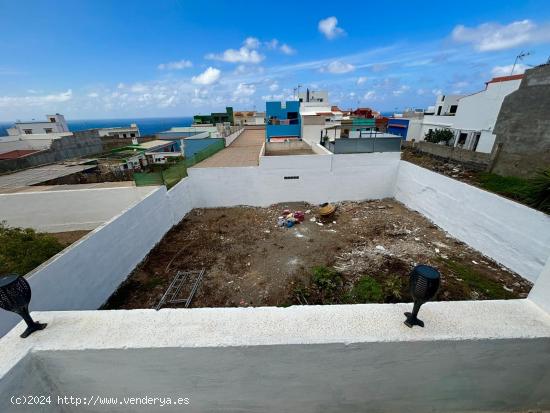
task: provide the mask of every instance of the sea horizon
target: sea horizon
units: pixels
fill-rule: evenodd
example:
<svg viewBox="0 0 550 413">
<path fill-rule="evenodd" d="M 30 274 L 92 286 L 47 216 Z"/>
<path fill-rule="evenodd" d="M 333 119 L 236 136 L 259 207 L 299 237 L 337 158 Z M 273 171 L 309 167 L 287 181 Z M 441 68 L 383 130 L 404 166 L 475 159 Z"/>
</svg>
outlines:
<svg viewBox="0 0 550 413">
<path fill-rule="evenodd" d="M 67 119 L 67 123 L 70 131 L 77 131 L 94 128 L 121 127 L 128 126 L 132 123 L 136 123 L 142 136 L 151 135 L 175 127 L 190 126 L 192 123 L 192 116 L 182 116 L 180 117 L 152 117 L 130 118 L 91 119 Z M 16 122 L 0 122 L 0 138 L 7 136 L 7 128 L 11 127 Z"/>
</svg>

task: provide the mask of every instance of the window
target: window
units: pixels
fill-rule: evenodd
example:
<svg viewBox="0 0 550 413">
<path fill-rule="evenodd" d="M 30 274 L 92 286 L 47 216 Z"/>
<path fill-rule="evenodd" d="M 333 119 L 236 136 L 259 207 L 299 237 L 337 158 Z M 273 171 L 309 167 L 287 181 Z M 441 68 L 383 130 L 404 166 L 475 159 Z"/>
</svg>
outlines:
<svg viewBox="0 0 550 413">
<path fill-rule="evenodd" d="M 127 136 L 127 134 L 125 133 L 123 133 L 123 138 L 126 138 Z"/>
<path fill-rule="evenodd" d="M 454 114 L 456 113 L 457 109 L 458 106 L 456 105 L 451 105 L 449 111 L 449 113 Z"/>
<path fill-rule="evenodd" d="M 24 129 L 24 134 L 32 134 L 33 130 L 32 132 L 32 129 Z"/>
<path fill-rule="evenodd" d="M 466 141 L 467 135 L 467 133 L 460 133 L 459 136 L 457 144 L 460 145 L 464 145 Z"/>
<path fill-rule="evenodd" d="M 438 106 L 437 114 L 438 116 L 441 115 L 442 106 Z"/>
<path fill-rule="evenodd" d="M 130 136 L 130 137 L 134 138 L 135 137 L 135 133 L 131 133 Z"/>
<path fill-rule="evenodd" d="M 51 128 L 44 128 L 45 133 L 48 134 L 53 132 L 53 129 Z"/>
<path fill-rule="evenodd" d="M 442 95 L 442 97 L 441 101 L 443 102 L 445 99 L 445 95 Z"/>
<path fill-rule="evenodd" d="M 55 123 L 56 121 L 57 120 L 53 117 L 51 117 L 50 120 L 51 123 Z"/>
</svg>

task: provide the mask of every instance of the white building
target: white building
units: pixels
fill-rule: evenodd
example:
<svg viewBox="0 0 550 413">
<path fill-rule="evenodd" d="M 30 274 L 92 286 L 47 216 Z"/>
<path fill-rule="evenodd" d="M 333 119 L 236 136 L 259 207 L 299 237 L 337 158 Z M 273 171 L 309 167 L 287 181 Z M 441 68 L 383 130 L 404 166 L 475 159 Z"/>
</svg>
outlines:
<svg viewBox="0 0 550 413">
<path fill-rule="evenodd" d="M 129 138 L 140 137 L 140 132 L 137 124 L 133 123 L 128 127 L 121 127 L 101 128 L 97 128 L 98 136 L 102 137 L 125 138 Z"/>
<path fill-rule="evenodd" d="M 484 90 L 466 96 L 452 95 L 438 96 L 435 108 L 435 113 L 431 115 L 426 115 L 421 119 L 410 119 L 407 140 L 422 141 L 430 130 L 449 129 L 453 131 L 455 138 L 452 144 L 457 147 L 479 152 L 490 153 L 494 144 L 495 136 L 492 132 L 496 122 L 500 108 L 505 97 L 512 92 L 518 89 L 523 75 L 514 75 L 494 78 L 487 82 Z"/>
<path fill-rule="evenodd" d="M 326 134 L 327 127 L 331 129 L 330 137 L 336 139 L 340 137 L 340 129 L 334 127 L 340 125 L 343 115 L 342 111 L 335 106 L 329 105 L 328 92 L 324 91 L 307 91 L 299 94 L 301 123 L 301 134 L 302 140 L 314 145 L 320 142 L 322 134 Z"/>
<path fill-rule="evenodd" d="M 26 122 L 16 121 L 13 127 L 7 129 L 7 133 L 11 136 L 40 134 L 61 133 L 70 132 L 66 121 L 63 115 L 59 114 L 54 115 L 46 115 L 47 121 L 28 121 Z"/>
<path fill-rule="evenodd" d="M 258 125 L 265 125 L 265 112 L 247 111 L 237 111 L 233 113 L 234 119 L 234 126 Z"/>
</svg>

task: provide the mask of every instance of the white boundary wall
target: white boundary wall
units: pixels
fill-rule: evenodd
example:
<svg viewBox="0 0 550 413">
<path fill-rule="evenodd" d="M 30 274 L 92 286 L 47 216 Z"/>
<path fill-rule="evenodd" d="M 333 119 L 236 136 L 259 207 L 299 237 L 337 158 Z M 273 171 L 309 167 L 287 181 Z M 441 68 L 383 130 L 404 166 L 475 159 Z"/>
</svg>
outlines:
<svg viewBox="0 0 550 413">
<path fill-rule="evenodd" d="M 235 139 L 241 135 L 244 130 L 244 128 L 242 128 L 224 138 L 226 147 L 230 145 Z"/>
<path fill-rule="evenodd" d="M 499 196 L 433 172 L 405 161 L 401 161 L 395 191 L 395 198 L 410 208 L 421 213 L 450 234 L 491 258 L 520 274 L 531 281 L 535 281 L 540 273 L 550 254 L 550 216 Z"/>
<path fill-rule="evenodd" d="M 154 187 L 122 187 L 120 188 L 107 188 L 28 192 L 8 194 L 0 194 L 0 221 L 6 221 L 8 225 L 16 227 L 27 227 L 46 232 L 57 232 L 94 229 L 132 205 L 142 200 L 153 191 Z"/>
<path fill-rule="evenodd" d="M 312 203 L 332 202 L 348 200 L 380 199 L 392 196 L 400 160 L 400 153 L 377 153 L 373 154 L 333 155 L 328 156 L 310 155 L 282 156 L 261 156 L 259 167 L 217 168 L 189 168 L 188 173 L 191 180 L 193 195 L 197 206 L 210 207 L 233 206 L 238 205 L 265 206 L 281 202 L 305 201 Z M 298 177 L 298 179 L 285 179 L 285 177 Z"/>
<path fill-rule="evenodd" d="M 31 310 L 51 311 L 56 310 L 95 310 L 103 304 L 172 226 L 180 221 L 193 207 L 188 179 L 184 179 L 168 192 L 164 186 L 154 190 L 140 202 L 119 214 L 37 268 L 26 276 L 34 293 L 31 303 Z M 2 310 L 0 314 L 0 337 L 21 320 L 16 316 Z"/>
</svg>

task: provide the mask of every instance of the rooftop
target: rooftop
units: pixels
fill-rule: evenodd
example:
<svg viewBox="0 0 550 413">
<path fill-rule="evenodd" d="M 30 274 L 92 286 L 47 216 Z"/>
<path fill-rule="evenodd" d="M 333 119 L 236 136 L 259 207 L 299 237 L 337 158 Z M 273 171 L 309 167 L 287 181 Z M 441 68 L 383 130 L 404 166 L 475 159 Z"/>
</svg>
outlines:
<svg viewBox="0 0 550 413">
<path fill-rule="evenodd" d="M 12 150 L 14 151 L 3 152 L 5 153 L 0 153 L 0 160 L 5 160 L 16 159 L 24 157 L 34 153 L 39 152 L 39 150 Z"/>
<path fill-rule="evenodd" d="M 97 167 L 96 165 L 72 164 L 52 164 L 39 167 L 31 168 L 17 172 L 3 175 L 0 175 L 0 189 L 4 189 L 22 187 L 34 185 L 51 180 L 73 174 L 75 173 L 93 169 Z"/>
<path fill-rule="evenodd" d="M 248 166 L 258 166 L 259 158 L 265 139 L 265 129 L 245 129 L 230 145 L 208 158 L 194 166 L 193 168 L 231 167 Z"/>
</svg>

